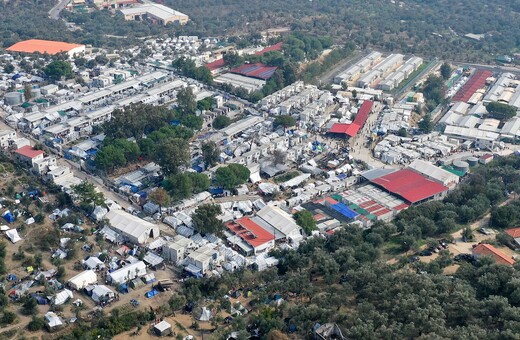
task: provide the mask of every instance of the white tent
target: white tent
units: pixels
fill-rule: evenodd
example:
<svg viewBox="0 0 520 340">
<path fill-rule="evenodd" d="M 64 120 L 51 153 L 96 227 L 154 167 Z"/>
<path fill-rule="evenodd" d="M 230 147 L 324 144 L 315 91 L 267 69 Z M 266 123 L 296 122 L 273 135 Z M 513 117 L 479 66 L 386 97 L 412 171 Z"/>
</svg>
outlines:
<svg viewBox="0 0 520 340">
<path fill-rule="evenodd" d="M 6 231 L 10 229 L 7 225 L 4 225 L 0 226 L 0 231 Z"/>
<path fill-rule="evenodd" d="M 107 277 L 108 281 L 115 285 L 116 284 L 124 283 L 125 282 L 141 276 L 146 275 L 146 265 L 142 260 L 133 264 L 128 265 L 108 274 Z"/>
<path fill-rule="evenodd" d="M 201 313 L 201 314 L 198 320 L 201 321 L 209 321 L 211 319 L 212 315 L 211 311 L 206 308 L 207 307 L 203 307 Z"/>
<path fill-rule="evenodd" d="M 92 217 L 97 221 L 101 221 L 106 214 L 108 213 L 108 209 L 104 208 L 106 207 L 96 206 L 93 211 L 92 213 Z"/>
<path fill-rule="evenodd" d="M 97 302 L 106 302 L 112 300 L 115 296 L 115 294 L 111 289 L 104 285 L 96 285 L 94 289 L 92 291 L 92 299 Z"/>
<path fill-rule="evenodd" d="M 45 314 L 45 319 L 50 330 L 51 329 L 63 325 L 63 323 L 60 317 L 53 312 L 50 311 Z"/>
<path fill-rule="evenodd" d="M 66 302 L 69 298 L 73 298 L 73 292 L 67 289 L 64 289 L 64 290 L 60 292 L 54 297 L 53 302 L 54 305 L 61 305 Z"/>
<path fill-rule="evenodd" d="M 6 231 L 6 235 L 10 240 L 13 243 L 15 243 L 22 240 L 18 233 L 16 229 L 11 229 Z"/>
<path fill-rule="evenodd" d="M 158 226 L 126 212 L 121 210 L 112 210 L 104 216 L 109 220 L 112 229 L 120 233 L 129 241 L 136 244 L 141 244 L 146 243 L 160 236 Z"/>
<path fill-rule="evenodd" d="M 105 266 L 103 262 L 96 257 L 92 256 L 85 261 L 84 262 L 84 266 L 92 270 L 96 270 L 105 268 Z"/>
<path fill-rule="evenodd" d="M 78 290 L 82 289 L 93 283 L 97 282 L 97 276 L 95 272 L 91 270 L 87 270 L 80 273 L 68 280 L 68 282 L 71 288 Z"/>
</svg>

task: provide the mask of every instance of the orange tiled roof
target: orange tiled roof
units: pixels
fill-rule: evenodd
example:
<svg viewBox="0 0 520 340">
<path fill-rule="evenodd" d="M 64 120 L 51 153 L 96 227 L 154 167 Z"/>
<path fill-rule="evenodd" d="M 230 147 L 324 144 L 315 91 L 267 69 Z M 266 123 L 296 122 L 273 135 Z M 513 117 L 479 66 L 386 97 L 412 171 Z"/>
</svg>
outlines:
<svg viewBox="0 0 520 340">
<path fill-rule="evenodd" d="M 520 228 L 511 228 L 513 229 L 508 229 L 504 231 L 509 235 L 514 238 L 520 238 Z"/>
<path fill-rule="evenodd" d="M 513 265 L 515 261 L 493 246 L 489 244 L 480 243 L 482 244 L 477 245 L 473 250 L 473 252 L 479 255 L 488 256 L 492 256 L 495 260 L 496 262 L 500 264 Z"/>
</svg>

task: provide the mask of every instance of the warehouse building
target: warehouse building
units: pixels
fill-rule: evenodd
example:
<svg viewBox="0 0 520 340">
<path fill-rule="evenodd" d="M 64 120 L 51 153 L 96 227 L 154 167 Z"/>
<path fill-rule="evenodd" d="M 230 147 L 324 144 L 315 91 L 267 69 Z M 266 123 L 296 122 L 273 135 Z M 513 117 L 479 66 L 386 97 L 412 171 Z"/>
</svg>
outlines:
<svg viewBox="0 0 520 340">
<path fill-rule="evenodd" d="M 419 159 L 415 159 L 409 166 L 409 168 L 423 175 L 428 178 L 437 182 L 449 188 L 454 188 L 459 183 L 460 177 L 452 173 L 438 167 L 429 162 L 424 161 Z"/>
<path fill-rule="evenodd" d="M 158 24 L 165 25 L 172 23 L 175 24 L 179 24 L 183 25 L 187 23 L 189 19 L 187 15 L 170 8 L 160 4 L 156 4 L 151 3 L 143 5 L 121 9 L 120 12 L 123 16 L 125 20 L 130 21 L 143 21 L 148 20 Z"/>
<path fill-rule="evenodd" d="M 85 45 L 68 43 L 64 42 L 44 40 L 34 39 L 19 42 L 7 48 L 7 51 L 13 52 L 28 53 L 37 53 L 54 55 L 65 52 L 72 58 L 75 54 L 80 54 L 85 52 Z"/>
<path fill-rule="evenodd" d="M 431 199 L 439 199 L 445 196 L 449 188 L 437 182 L 433 181 L 414 171 L 409 169 L 403 169 L 371 180 L 371 183 L 380 187 L 402 198 L 411 204 L 416 204 L 424 202 Z"/>
</svg>

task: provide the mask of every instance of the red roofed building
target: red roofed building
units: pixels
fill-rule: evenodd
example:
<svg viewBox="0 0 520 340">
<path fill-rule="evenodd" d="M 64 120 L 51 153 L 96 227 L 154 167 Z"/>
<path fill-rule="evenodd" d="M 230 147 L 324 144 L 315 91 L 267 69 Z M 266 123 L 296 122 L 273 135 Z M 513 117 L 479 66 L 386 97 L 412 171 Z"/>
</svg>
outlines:
<svg viewBox="0 0 520 340">
<path fill-rule="evenodd" d="M 38 161 L 43 160 L 44 156 L 44 151 L 40 150 L 37 150 L 30 146 L 25 146 L 21 148 L 20 148 L 15 151 L 15 159 L 19 162 L 28 165 L 32 167 L 34 163 Z"/>
<path fill-rule="evenodd" d="M 512 258 L 508 256 L 493 246 L 489 244 L 482 243 L 473 248 L 473 254 L 476 258 L 483 256 L 489 256 L 493 257 L 495 261 L 499 264 L 512 265 L 516 262 Z"/>
<path fill-rule="evenodd" d="M 275 236 L 250 219 L 249 217 L 244 217 L 226 224 L 228 230 L 231 234 L 228 238 L 229 242 L 237 246 L 247 255 L 257 254 L 269 251 L 275 244 Z"/>
<path fill-rule="evenodd" d="M 504 231 L 513 238 L 518 245 L 520 245 L 520 228 L 515 228 L 506 230 Z"/>
<path fill-rule="evenodd" d="M 411 203 L 419 203 L 431 199 L 437 199 L 442 197 L 447 193 L 448 188 L 437 182 L 430 180 L 418 173 L 408 169 L 403 169 L 375 179 L 371 180 L 372 183 L 383 188 L 392 193 L 401 197 Z"/>
<path fill-rule="evenodd" d="M 255 53 L 257 55 L 262 55 L 268 52 L 275 51 L 279 51 L 282 49 L 283 43 L 284 42 L 282 42 L 277 43 L 277 44 L 266 47 L 263 49 Z"/>
<path fill-rule="evenodd" d="M 477 70 L 469 80 L 465 84 L 455 95 L 451 101 L 456 101 L 467 102 L 473 95 L 476 91 L 484 86 L 486 82 L 486 79 L 493 75 L 492 71 L 484 70 Z"/>
<path fill-rule="evenodd" d="M 373 106 L 373 102 L 369 100 L 365 100 L 359 109 L 357 114 L 354 120 L 351 124 L 341 123 L 335 123 L 328 132 L 328 133 L 343 137 L 347 136 L 350 137 L 354 137 L 363 126 L 365 123 L 371 111 Z"/>
<path fill-rule="evenodd" d="M 225 62 L 223 58 L 222 58 L 214 61 L 205 65 L 205 67 L 209 69 L 212 73 L 213 74 L 218 73 L 219 70 L 225 66 Z"/>
<path fill-rule="evenodd" d="M 237 68 L 230 70 L 231 73 L 239 74 L 244 76 L 261 79 L 262 80 L 268 80 L 273 75 L 277 68 L 278 67 L 270 67 L 265 65 L 261 63 L 254 64 L 245 64 Z"/>
</svg>

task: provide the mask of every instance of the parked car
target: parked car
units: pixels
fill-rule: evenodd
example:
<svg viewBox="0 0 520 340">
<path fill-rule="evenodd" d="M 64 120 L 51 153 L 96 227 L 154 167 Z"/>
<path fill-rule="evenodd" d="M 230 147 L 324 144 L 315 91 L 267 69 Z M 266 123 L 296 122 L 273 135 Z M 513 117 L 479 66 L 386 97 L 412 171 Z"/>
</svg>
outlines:
<svg viewBox="0 0 520 340">
<path fill-rule="evenodd" d="M 426 249 L 421 251 L 417 254 L 420 256 L 430 256 L 434 253 L 430 250 L 428 249 Z"/>
<path fill-rule="evenodd" d="M 490 230 L 485 228 L 479 228 L 478 231 L 479 232 L 485 235 L 490 235 L 494 233 Z"/>
</svg>

